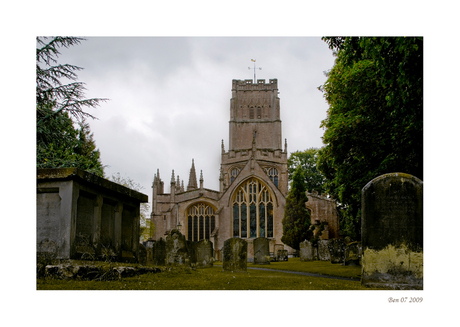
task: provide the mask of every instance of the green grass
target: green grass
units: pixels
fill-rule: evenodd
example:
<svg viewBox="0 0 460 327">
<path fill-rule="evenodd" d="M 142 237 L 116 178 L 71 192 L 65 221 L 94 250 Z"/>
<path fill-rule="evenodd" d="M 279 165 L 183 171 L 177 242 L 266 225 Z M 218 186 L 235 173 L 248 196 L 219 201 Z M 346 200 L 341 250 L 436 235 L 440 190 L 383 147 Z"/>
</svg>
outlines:
<svg viewBox="0 0 460 327">
<path fill-rule="evenodd" d="M 290 258 L 288 262 L 275 262 L 268 265 L 256 265 L 248 263 L 248 268 L 253 267 L 270 268 L 275 269 L 270 271 L 265 271 L 248 269 L 246 273 L 237 273 L 222 271 L 222 267 L 217 265 L 211 268 L 202 269 L 176 268 L 159 273 L 150 273 L 134 277 L 126 278 L 115 281 L 71 281 L 52 279 L 37 279 L 37 290 L 365 290 L 370 289 L 361 285 L 359 281 L 350 281 L 317 277 L 311 277 L 280 272 L 276 270 L 286 270 L 316 273 L 345 277 L 357 277 L 359 267 L 347 267 L 339 265 L 333 265 L 328 262 L 315 261 L 311 262 L 301 262 L 296 258 Z"/>
<path fill-rule="evenodd" d="M 351 278 L 361 278 L 361 266 L 344 266 L 340 264 L 332 264 L 328 261 L 313 261 L 301 262 L 299 258 L 289 258 L 289 261 L 277 262 L 272 262 L 268 265 L 259 265 L 248 263 L 248 268 L 252 267 L 267 268 L 279 270 L 283 270 L 312 273 L 333 276 L 337 276 Z"/>
</svg>

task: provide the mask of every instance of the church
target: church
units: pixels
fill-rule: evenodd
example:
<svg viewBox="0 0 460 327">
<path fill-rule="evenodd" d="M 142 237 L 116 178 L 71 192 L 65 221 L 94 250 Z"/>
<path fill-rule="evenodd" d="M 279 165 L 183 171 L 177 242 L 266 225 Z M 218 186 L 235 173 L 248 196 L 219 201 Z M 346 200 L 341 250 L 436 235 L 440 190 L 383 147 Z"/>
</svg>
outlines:
<svg viewBox="0 0 460 327">
<path fill-rule="evenodd" d="M 220 253 L 226 240 L 233 237 L 242 238 L 248 242 L 248 258 L 251 258 L 253 248 L 252 243 L 255 238 L 264 237 L 270 239 L 270 252 L 283 248 L 292 253 L 292 249 L 282 243 L 283 228 L 282 223 L 286 199 L 288 192 L 287 141 L 282 141 L 282 123 L 280 117 L 280 103 L 277 79 L 264 80 L 260 79 L 255 82 L 251 80 L 232 80 L 232 96 L 230 101 L 229 144 L 227 152 L 222 140 L 219 185 L 219 190 L 204 189 L 202 172 L 198 181 L 193 158 L 187 188 L 174 174 L 174 169 L 170 180 L 170 193 L 165 193 L 164 183 L 158 170 L 154 177 L 152 188 L 152 205 L 151 220 L 154 225 L 151 237 L 155 240 L 164 239 L 172 229 L 178 229 L 190 241 L 198 241 L 208 238 L 213 244 L 216 259 L 220 259 Z"/>
</svg>

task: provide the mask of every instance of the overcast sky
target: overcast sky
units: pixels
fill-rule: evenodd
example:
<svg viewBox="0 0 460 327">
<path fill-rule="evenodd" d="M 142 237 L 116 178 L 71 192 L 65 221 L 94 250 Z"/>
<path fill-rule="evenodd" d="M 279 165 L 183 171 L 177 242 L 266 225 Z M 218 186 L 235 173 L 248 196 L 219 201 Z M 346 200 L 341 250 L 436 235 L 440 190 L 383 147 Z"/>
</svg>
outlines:
<svg viewBox="0 0 460 327">
<path fill-rule="evenodd" d="M 204 177 L 204 187 L 218 190 L 221 147 L 221 140 L 228 151 L 228 126 L 232 79 L 254 79 L 254 64 L 250 59 L 256 59 L 256 79 L 278 79 L 279 94 L 281 106 L 282 136 L 288 143 L 288 152 L 322 146 L 320 122 L 325 118 L 328 107 L 318 87 L 325 82 L 324 72 L 333 67 L 334 59 L 331 49 L 318 37 L 89 37 L 80 44 L 61 51 L 60 62 L 80 66 L 85 69 L 78 73 L 80 81 L 86 83 L 87 91 L 86 96 L 111 99 L 96 109 L 87 110 L 99 120 L 89 120 L 96 144 L 100 151 L 102 163 L 106 166 L 105 172 L 108 177 L 118 172 L 142 185 L 142 192 L 148 195 L 151 201 L 151 183 L 158 168 L 168 193 L 172 168 L 187 187 L 192 158 L 194 159 L 198 178 L 201 169 Z"/>
</svg>

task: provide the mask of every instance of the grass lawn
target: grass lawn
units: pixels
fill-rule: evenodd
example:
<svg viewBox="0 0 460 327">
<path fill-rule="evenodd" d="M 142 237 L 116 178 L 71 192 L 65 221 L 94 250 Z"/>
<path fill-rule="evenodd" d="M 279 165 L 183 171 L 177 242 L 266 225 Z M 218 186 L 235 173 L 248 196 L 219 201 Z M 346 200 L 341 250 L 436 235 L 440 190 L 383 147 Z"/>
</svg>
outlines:
<svg viewBox="0 0 460 327">
<path fill-rule="evenodd" d="M 274 262 L 269 265 L 255 265 L 248 262 L 248 268 L 255 267 L 274 269 L 269 271 L 248 269 L 246 273 L 236 273 L 224 271 L 217 261 L 215 267 L 202 269 L 176 268 L 159 273 L 150 273 L 113 281 L 85 281 L 49 279 L 37 279 L 37 290 L 370 290 L 361 285 L 359 281 L 353 281 L 316 277 L 312 277 L 286 273 L 276 270 L 289 270 L 345 277 L 359 277 L 361 267 L 348 267 L 321 261 L 302 262 L 297 258 L 290 258 L 288 262 Z"/>
<path fill-rule="evenodd" d="M 361 266 L 344 266 L 340 264 L 332 264 L 328 261 L 313 261 L 301 262 L 299 258 L 289 258 L 289 261 L 277 262 L 272 262 L 268 265 L 259 265 L 248 263 L 248 268 L 252 267 L 267 268 L 271 269 L 292 271 L 301 272 L 305 272 L 325 275 L 334 276 L 346 277 L 351 278 L 361 278 Z"/>
</svg>

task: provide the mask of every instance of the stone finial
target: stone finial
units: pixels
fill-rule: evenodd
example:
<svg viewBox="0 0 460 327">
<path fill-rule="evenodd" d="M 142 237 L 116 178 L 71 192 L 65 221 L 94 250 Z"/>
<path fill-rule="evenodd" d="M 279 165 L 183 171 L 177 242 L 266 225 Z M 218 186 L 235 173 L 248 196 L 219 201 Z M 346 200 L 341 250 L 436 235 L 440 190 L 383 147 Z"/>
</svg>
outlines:
<svg viewBox="0 0 460 327">
<path fill-rule="evenodd" d="M 171 183 L 171 184 L 175 184 L 174 170 L 172 170 Z"/>
<path fill-rule="evenodd" d="M 222 154 L 226 153 L 225 152 L 224 141 L 222 138 L 222 142 L 221 146 L 222 150 Z"/>
<path fill-rule="evenodd" d="M 180 191 L 183 192 L 185 192 L 184 183 L 183 179 L 181 182 L 181 184 Z"/>
<path fill-rule="evenodd" d="M 194 159 L 192 159 L 192 166 L 190 170 L 188 186 L 187 187 L 187 191 L 191 190 L 196 189 L 198 188 L 197 183 L 196 171 L 195 170 Z"/>
<path fill-rule="evenodd" d="M 202 170 L 200 172 L 200 189 L 203 189 L 203 186 L 204 182 Z"/>
<path fill-rule="evenodd" d="M 176 191 L 177 193 L 181 191 L 180 188 L 180 178 L 178 174 L 177 177 L 176 186 L 175 184 Z"/>
<path fill-rule="evenodd" d="M 285 139 L 285 153 L 287 153 L 287 139 Z"/>
</svg>

